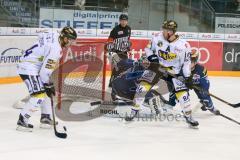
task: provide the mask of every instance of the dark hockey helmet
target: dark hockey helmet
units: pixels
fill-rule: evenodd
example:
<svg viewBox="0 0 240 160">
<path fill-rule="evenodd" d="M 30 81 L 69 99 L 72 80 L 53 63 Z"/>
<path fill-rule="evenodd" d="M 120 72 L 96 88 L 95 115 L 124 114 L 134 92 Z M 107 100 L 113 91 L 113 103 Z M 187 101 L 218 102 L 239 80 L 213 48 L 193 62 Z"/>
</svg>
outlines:
<svg viewBox="0 0 240 160">
<path fill-rule="evenodd" d="M 177 23 L 175 21 L 171 20 L 167 20 L 163 22 L 162 27 L 164 29 L 172 30 L 174 32 L 178 31 L 177 30 Z"/>
<path fill-rule="evenodd" d="M 75 40 L 77 38 L 77 34 L 75 30 L 71 27 L 65 27 L 61 30 L 60 35 L 62 37 L 67 37 L 67 38 Z"/>
<path fill-rule="evenodd" d="M 119 18 L 119 20 L 128 20 L 128 15 L 124 14 L 121 14 Z"/>
</svg>

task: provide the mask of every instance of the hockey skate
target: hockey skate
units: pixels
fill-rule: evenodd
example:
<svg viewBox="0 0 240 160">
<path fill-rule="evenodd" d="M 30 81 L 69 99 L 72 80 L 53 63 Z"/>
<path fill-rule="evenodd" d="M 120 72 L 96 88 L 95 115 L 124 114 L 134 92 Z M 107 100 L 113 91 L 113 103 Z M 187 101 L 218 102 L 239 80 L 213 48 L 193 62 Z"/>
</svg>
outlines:
<svg viewBox="0 0 240 160">
<path fill-rule="evenodd" d="M 198 121 L 194 120 L 191 114 L 190 112 L 190 114 L 188 113 L 189 114 L 184 113 L 184 117 L 190 128 L 198 129 L 198 125 L 199 125 Z"/>
<path fill-rule="evenodd" d="M 214 107 L 211 109 L 209 109 L 210 112 L 216 115 L 220 115 L 220 111 Z"/>
<path fill-rule="evenodd" d="M 40 124 L 40 128 L 46 129 L 50 129 L 53 125 L 53 120 L 51 119 L 49 114 L 41 114 Z M 58 123 L 59 122 L 56 122 L 56 126 Z"/>
<path fill-rule="evenodd" d="M 33 125 L 28 123 L 28 119 L 24 117 L 20 114 L 19 117 L 17 124 L 17 126 L 16 130 L 21 131 L 28 132 L 32 132 L 33 130 L 34 125 L 33 127 Z"/>
<path fill-rule="evenodd" d="M 216 115 L 219 115 L 220 114 L 220 110 L 216 109 L 214 106 L 211 108 L 209 108 L 204 105 L 200 108 L 204 111 L 207 111 L 208 110 L 212 113 Z"/>
<path fill-rule="evenodd" d="M 132 109 L 131 112 L 132 113 L 128 116 L 129 115 L 126 115 L 125 120 L 126 122 L 130 122 L 133 121 L 134 118 L 137 117 L 137 116 L 139 112 L 140 111 Z"/>
</svg>

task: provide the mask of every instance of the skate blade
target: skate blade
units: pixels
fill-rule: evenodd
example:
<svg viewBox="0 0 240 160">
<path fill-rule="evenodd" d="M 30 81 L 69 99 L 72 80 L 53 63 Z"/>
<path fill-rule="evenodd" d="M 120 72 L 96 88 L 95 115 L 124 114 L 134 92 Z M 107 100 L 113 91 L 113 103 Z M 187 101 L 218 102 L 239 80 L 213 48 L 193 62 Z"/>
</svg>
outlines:
<svg viewBox="0 0 240 160">
<path fill-rule="evenodd" d="M 16 130 L 18 131 L 27 132 L 33 132 L 33 128 L 28 128 L 21 126 L 17 126 Z"/>
<path fill-rule="evenodd" d="M 124 121 L 124 124 L 127 124 L 125 125 L 133 123 L 135 121 Z"/>
<path fill-rule="evenodd" d="M 220 112 L 219 111 L 213 112 L 215 111 L 210 111 L 211 113 L 217 116 L 218 115 L 220 115 Z"/>
<path fill-rule="evenodd" d="M 53 126 L 49 124 L 45 124 L 41 123 L 40 126 L 40 128 L 45 129 L 51 129 L 52 127 Z"/>
<path fill-rule="evenodd" d="M 199 129 L 198 126 L 193 126 L 190 124 L 188 124 L 189 128 L 194 129 Z"/>
<path fill-rule="evenodd" d="M 135 119 L 130 119 L 132 120 L 124 118 L 124 124 L 129 124 L 135 121 L 133 120 Z"/>
</svg>

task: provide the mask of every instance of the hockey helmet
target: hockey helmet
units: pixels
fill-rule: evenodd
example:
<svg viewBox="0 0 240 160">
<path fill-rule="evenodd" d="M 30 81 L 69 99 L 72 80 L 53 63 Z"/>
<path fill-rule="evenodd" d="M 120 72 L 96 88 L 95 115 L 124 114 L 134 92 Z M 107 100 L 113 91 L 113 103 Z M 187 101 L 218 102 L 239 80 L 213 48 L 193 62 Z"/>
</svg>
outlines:
<svg viewBox="0 0 240 160">
<path fill-rule="evenodd" d="M 197 63 L 199 60 L 199 54 L 198 50 L 192 50 L 191 53 L 191 62 Z"/>
<path fill-rule="evenodd" d="M 71 27 L 65 27 L 61 30 L 60 35 L 62 37 L 67 37 L 67 38 L 75 40 L 77 38 L 77 34 L 75 30 Z"/>
<path fill-rule="evenodd" d="M 163 22 L 162 27 L 164 29 L 172 30 L 174 32 L 178 31 L 177 30 L 177 23 L 175 21 L 171 20 L 167 20 Z"/>
<path fill-rule="evenodd" d="M 124 14 L 121 14 L 119 18 L 119 20 L 128 20 L 128 15 Z"/>
</svg>

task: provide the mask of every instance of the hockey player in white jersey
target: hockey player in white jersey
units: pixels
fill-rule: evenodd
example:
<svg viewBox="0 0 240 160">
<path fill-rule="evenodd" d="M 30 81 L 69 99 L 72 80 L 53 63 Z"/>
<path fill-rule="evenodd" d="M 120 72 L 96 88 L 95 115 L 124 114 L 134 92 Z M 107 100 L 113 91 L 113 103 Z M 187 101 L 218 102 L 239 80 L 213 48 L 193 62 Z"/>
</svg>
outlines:
<svg viewBox="0 0 240 160">
<path fill-rule="evenodd" d="M 150 43 L 145 50 L 148 57 L 148 60 L 151 59 L 149 66 L 144 72 L 139 85 L 134 99 L 135 103 L 133 107 L 131 116 L 126 117 L 126 121 L 132 120 L 137 114 L 143 103 L 145 95 L 159 80 L 159 79 L 163 77 L 162 73 L 160 69 L 166 70 L 174 75 L 178 76 L 178 79 L 175 78 L 168 75 L 168 76 L 165 75 L 164 79 L 172 84 L 178 101 L 179 101 L 183 113 L 187 123 L 191 126 L 194 127 L 198 126 L 198 122 L 193 119 L 191 112 L 191 107 L 188 90 L 188 86 L 191 85 L 189 79 L 191 72 L 191 64 L 190 57 L 191 49 L 189 43 L 182 39 L 177 35 L 175 34 L 177 27 L 177 22 L 170 20 L 163 22 L 162 27 L 163 31 L 153 37 Z M 180 72 L 182 69 L 182 74 Z"/>
<path fill-rule="evenodd" d="M 33 125 L 29 123 L 29 119 L 35 111 L 37 111 L 40 106 L 41 108 L 41 117 L 40 121 L 41 125 L 52 125 L 51 112 L 50 97 L 55 96 L 55 90 L 52 82 L 50 82 L 50 77 L 52 73 L 55 68 L 58 61 L 62 55 L 61 53 L 63 48 L 68 46 L 78 37 L 74 29 L 70 27 L 64 27 L 60 33 L 55 32 L 51 33 L 44 33 L 40 34 L 37 41 L 34 45 L 24 52 L 17 67 L 17 71 L 21 78 L 25 83 L 28 89 L 29 93 L 31 97 L 30 98 L 21 111 L 17 123 L 17 130 L 26 131 L 32 131 Z"/>
</svg>

